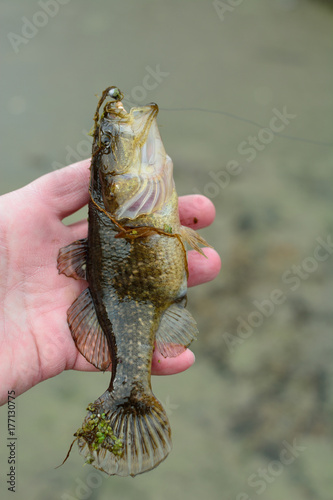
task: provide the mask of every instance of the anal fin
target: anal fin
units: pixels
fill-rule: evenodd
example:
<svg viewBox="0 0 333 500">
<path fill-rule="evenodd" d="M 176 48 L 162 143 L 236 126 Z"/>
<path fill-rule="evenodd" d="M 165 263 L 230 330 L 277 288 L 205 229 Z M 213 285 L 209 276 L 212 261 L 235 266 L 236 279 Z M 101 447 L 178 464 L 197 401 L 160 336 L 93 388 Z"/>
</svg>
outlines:
<svg viewBox="0 0 333 500">
<path fill-rule="evenodd" d="M 111 358 L 106 337 L 99 323 L 95 308 L 89 288 L 86 288 L 79 296 L 70 307 L 67 312 L 68 323 L 72 334 L 73 339 L 79 352 L 92 364 L 97 368 L 103 371 L 107 369 L 111 362 Z"/>
<path fill-rule="evenodd" d="M 86 279 L 86 267 L 87 245 L 87 238 L 75 241 L 69 245 L 64 247 L 59 250 L 58 259 L 58 263 L 57 267 L 60 275 L 62 273 L 69 277 L 76 279 Z"/>
<path fill-rule="evenodd" d="M 192 248 L 202 255 L 206 257 L 206 256 L 202 250 L 199 246 L 199 244 L 203 245 L 204 246 L 212 248 L 211 244 L 206 243 L 208 242 L 194 230 L 191 228 L 185 226 L 181 226 L 180 230 L 180 234 L 183 240 L 189 244 Z"/>
<path fill-rule="evenodd" d="M 158 351 L 165 357 L 175 357 L 182 353 L 196 338 L 198 332 L 196 323 L 190 312 L 184 308 L 184 302 L 171 305 L 163 314 L 156 336 L 156 346 Z"/>
</svg>

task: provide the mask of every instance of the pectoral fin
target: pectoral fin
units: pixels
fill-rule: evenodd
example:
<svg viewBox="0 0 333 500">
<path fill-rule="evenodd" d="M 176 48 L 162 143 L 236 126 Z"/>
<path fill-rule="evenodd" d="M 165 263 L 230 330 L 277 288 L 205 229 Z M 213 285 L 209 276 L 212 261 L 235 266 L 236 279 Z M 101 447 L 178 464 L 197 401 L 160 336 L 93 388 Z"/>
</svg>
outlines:
<svg viewBox="0 0 333 500">
<path fill-rule="evenodd" d="M 184 241 L 188 243 L 191 247 L 202 255 L 206 257 L 206 256 L 202 250 L 199 246 L 199 244 L 200 244 L 207 247 L 212 247 L 209 243 L 194 230 L 190 228 L 185 226 L 181 226 L 180 231 L 181 236 Z"/>
<path fill-rule="evenodd" d="M 75 241 L 69 245 L 60 249 L 58 256 L 58 263 L 57 267 L 60 275 L 62 273 L 69 277 L 76 279 L 86 279 L 86 266 L 87 244 L 87 238 Z"/>
<path fill-rule="evenodd" d="M 107 369 L 111 362 L 111 358 L 106 337 L 99 323 L 94 305 L 89 288 L 86 288 L 79 296 L 70 307 L 67 312 L 68 322 L 72 335 L 74 341 L 79 352 L 92 364 L 97 368 L 103 371 Z"/>
<path fill-rule="evenodd" d="M 195 321 L 191 314 L 184 308 L 184 304 L 177 303 L 170 306 L 163 315 L 156 336 L 156 346 L 158 351 L 165 357 L 175 357 L 182 353 L 191 343 L 195 339 L 198 332 Z"/>
</svg>

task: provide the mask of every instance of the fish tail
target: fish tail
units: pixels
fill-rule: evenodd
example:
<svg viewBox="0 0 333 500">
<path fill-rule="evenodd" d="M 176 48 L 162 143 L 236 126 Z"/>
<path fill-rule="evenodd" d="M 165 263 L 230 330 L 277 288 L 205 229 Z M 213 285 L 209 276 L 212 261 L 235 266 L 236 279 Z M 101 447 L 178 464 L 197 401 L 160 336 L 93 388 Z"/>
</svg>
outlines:
<svg viewBox="0 0 333 500">
<path fill-rule="evenodd" d="M 88 414 L 81 429 L 76 432 L 80 454 L 86 458 L 86 462 L 110 475 L 133 476 L 151 470 L 163 461 L 172 449 L 170 425 L 165 411 L 160 403 L 152 394 L 133 394 L 129 399 L 116 401 L 107 390 L 96 402 L 88 407 Z"/>
</svg>

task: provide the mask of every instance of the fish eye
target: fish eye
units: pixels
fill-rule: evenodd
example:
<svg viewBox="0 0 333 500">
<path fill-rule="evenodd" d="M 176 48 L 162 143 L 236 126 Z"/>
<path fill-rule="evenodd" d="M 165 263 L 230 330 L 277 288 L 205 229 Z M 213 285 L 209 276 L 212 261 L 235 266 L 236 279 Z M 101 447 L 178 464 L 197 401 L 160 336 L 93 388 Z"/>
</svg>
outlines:
<svg viewBox="0 0 333 500">
<path fill-rule="evenodd" d="M 102 135 L 100 141 L 101 146 L 105 149 L 109 149 L 110 147 L 110 138 L 106 135 Z"/>
</svg>

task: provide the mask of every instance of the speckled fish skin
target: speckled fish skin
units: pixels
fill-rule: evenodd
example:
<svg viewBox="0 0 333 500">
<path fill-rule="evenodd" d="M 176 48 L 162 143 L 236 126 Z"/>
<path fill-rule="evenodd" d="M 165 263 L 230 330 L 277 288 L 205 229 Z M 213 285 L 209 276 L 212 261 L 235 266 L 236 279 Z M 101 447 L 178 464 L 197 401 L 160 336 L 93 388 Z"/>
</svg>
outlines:
<svg viewBox="0 0 333 500">
<path fill-rule="evenodd" d="M 106 104 L 101 119 L 95 117 L 93 152 L 91 168 L 88 239 L 68 246 L 60 250 L 58 262 L 59 271 L 76 278 L 86 278 L 90 287 L 81 294 L 68 311 L 68 322 L 77 347 L 84 356 L 98 368 L 105 370 L 111 361 L 112 372 L 111 381 L 107 391 L 91 405 L 83 425 L 76 434 L 80 452 L 90 464 L 110 475 L 134 476 L 152 469 L 165 459 L 171 449 L 171 431 L 165 411 L 153 394 L 151 386 L 151 366 L 155 340 L 160 351 L 164 356 L 175 356 L 182 352 L 196 336 L 195 321 L 186 309 L 187 275 L 187 262 L 183 239 L 198 249 L 197 243 L 207 244 L 202 238 L 181 226 L 178 213 L 178 200 L 172 176 L 172 161 L 166 154 L 156 125 L 157 105 L 151 104 L 125 112 L 121 102 L 122 93 L 115 87 L 110 87 L 102 94 L 115 100 Z M 105 424 L 110 432 L 104 434 Z"/>
<path fill-rule="evenodd" d="M 150 375 L 151 361 L 156 332 L 162 313 L 176 300 L 186 296 L 186 258 L 183 247 L 177 238 L 156 234 L 140 238 L 115 238 L 120 231 L 105 214 L 97 209 L 94 204 L 90 202 L 89 211 L 89 225 L 87 269 L 87 277 L 98 318 L 104 332 L 113 332 L 108 337 L 112 355 L 112 377 L 109 390 L 112 390 L 121 397 L 129 397 L 133 386 L 141 386 L 144 391 L 150 389 Z M 179 224 L 176 194 L 165 211 L 173 212 L 172 216 L 173 228 Z M 131 227 L 151 226 L 148 215 L 131 222 Z M 160 218 L 160 227 L 163 228 L 165 218 L 170 221 L 170 217 L 165 217 L 163 213 L 159 216 L 154 216 L 155 224 Z M 96 196 L 98 189 L 92 192 L 99 204 L 103 207 L 101 198 Z"/>
</svg>

